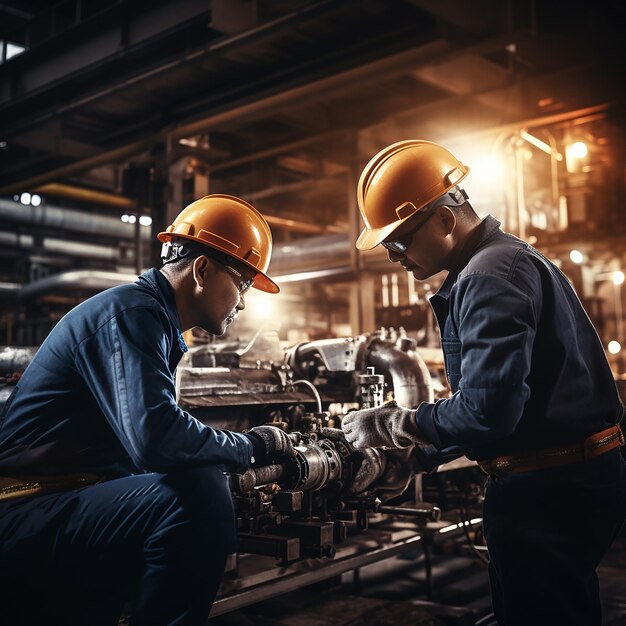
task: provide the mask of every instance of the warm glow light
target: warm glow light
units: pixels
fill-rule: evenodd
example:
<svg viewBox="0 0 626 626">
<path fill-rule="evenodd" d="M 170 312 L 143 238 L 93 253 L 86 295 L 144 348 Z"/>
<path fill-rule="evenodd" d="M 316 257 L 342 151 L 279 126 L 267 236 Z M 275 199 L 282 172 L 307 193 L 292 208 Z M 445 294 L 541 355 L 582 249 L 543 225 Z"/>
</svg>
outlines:
<svg viewBox="0 0 626 626">
<path fill-rule="evenodd" d="M 548 154 L 552 154 L 552 150 L 551 146 L 542 141 L 533 135 L 524 130 L 520 130 L 520 137 L 541 150 Z"/>
<path fill-rule="evenodd" d="M 614 354 L 618 354 L 621 350 L 621 344 L 617 341 L 613 340 L 608 343 L 608 349 L 609 353 Z"/>
<path fill-rule="evenodd" d="M 139 217 L 139 223 L 144 226 L 149 226 L 152 224 L 152 220 L 151 216 L 143 215 Z"/>
<path fill-rule="evenodd" d="M 625 274 L 621 271 L 615 271 L 612 276 L 613 282 L 616 285 L 620 285 L 624 283 L 625 278 Z"/>
<path fill-rule="evenodd" d="M 476 180 L 484 183 L 487 182 L 493 182 L 501 179 L 504 173 L 504 165 L 501 159 L 494 155 L 480 157 L 472 162 L 472 174 Z"/>
<path fill-rule="evenodd" d="M 569 255 L 572 262 L 577 264 L 581 264 L 584 260 L 584 255 L 578 250 L 572 250 Z"/>
<path fill-rule="evenodd" d="M 573 158 L 581 159 L 588 155 L 588 150 L 587 145 L 583 142 L 579 141 L 574 143 L 570 147 L 570 153 Z"/>
<path fill-rule="evenodd" d="M 276 296 L 273 294 L 267 294 L 254 290 L 246 295 L 246 316 L 254 317 L 257 320 L 268 320 L 272 318 L 276 318 L 278 312 L 277 309 Z"/>
</svg>

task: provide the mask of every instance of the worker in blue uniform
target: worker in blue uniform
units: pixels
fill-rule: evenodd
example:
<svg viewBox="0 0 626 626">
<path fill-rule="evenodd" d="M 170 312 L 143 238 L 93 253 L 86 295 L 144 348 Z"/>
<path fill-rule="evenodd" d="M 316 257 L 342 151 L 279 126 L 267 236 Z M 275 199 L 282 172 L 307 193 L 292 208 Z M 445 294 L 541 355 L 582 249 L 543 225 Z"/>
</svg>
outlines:
<svg viewBox="0 0 626 626">
<path fill-rule="evenodd" d="M 288 436 L 273 426 L 258 426 L 245 434 L 212 429 L 194 418 L 175 403 L 174 371 L 186 348 L 182 332 L 197 325 L 220 336 L 244 306 L 245 293 L 251 286 L 275 294 L 280 289 L 267 275 L 273 241 L 267 221 L 249 204 L 232 196 L 211 194 L 189 205 L 159 238 L 163 243 L 163 268 L 146 271 L 135 283 L 104 291 L 74 308 L 55 326 L 24 373 L 0 415 L 0 623 L 9 625 L 64 624 L 116 624 L 125 603 L 131 601 L 133 625 L 204 625 L 221 580 L 227 555 L 235 550 L 233 506 L 224 471 L 239 472 L 294 453 Z"/>
<path fill-rule="evenodd" d="M 603 347 L 569 281 L 556 266 L 525 242 L 501 230 L 499 222 L 490 215 L 481 221 L 469 203 L 467 194 L 458 186 L 470 170 L 445 148 L 427 141 L 406 140 L 384 148 L 365 167 L 358 185 L 358 204 L 366 226 L 356 244 L 362 251 L 382 244 L 392 262 L 399 263 L 419 281 L 446 270 L 448 274 L 431 302 L 439 327 L 451 397 L 433 403 L 423 402 L 414 411 L 393 403 L 349 414 L 342 423 L 347 439 L 357 447 L 408 448 L 415 444 L 421 461 L 428 469 L 463 454 L 475 460 L 488 476 L 484 506 L 484 527 L 490 559 L 489 570 L 495 614 L 501 626 L 526 626 L 533 624 L 600 626 L 601 616 L 596 568 L 626 517 L 626 467 L 619 449 L 625 442 L 619 425 L 623 411 Z"/>
</svg>

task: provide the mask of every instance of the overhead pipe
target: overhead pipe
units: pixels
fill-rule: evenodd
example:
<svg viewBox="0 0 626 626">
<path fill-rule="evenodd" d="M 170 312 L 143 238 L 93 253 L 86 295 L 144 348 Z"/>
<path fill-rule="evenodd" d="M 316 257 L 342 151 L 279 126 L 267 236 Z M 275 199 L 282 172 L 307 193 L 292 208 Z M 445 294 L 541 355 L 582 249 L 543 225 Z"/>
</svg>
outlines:
<svg viewBox="0 0 626 626">
<path fill-rule="evenodd" d="M 102 291 L 118 285 L 132 283 L 137 279 L 138 275 L 112 272 L 88 270 L 77 270 L 54 275 L 28 284 L 21 288 L 19 295 L 21 300 L 53 291 L 61 290 L 82 289 L 96 291 Z"/>
<path fill-rule="evenodd" d="M 122 222 L 119 218 L 92 214 L 47 204 L 38 206 L 26 205 L 15 201 L 0 198 L 0 220 L 34 225 L 46 228 L 63 229 L 88 234 L 128 239 L 133 239 L 135 235 L 135 229 L 133 224 Z M 146 238 L 150 237 L 150 231 L 146 229 L 144 236 Z"/>
<path fill-rule="evenodd" d="M 352 245 L 347 234 L 334 234 L 309 239 L 288 244 L 280 244 L 274 250 L 269 272 L 281 284 L 292 282 L 333 277 L 338 278 L 352 276 L 352 270 L 349 263 L 349 246 Z M 102 290 L 116 285 L 134 281 L 137 276 L 112 272 L 73 271 L 46 278 L 23 286 L 20 291 L 20 297 L 29 297 L 57 289 L 85 289 Z M 383 252 L 376 250 L 363 255 L 363 269 L 374 269 L 386 262 Z"/>
<path fill-rule="evenodd" d="M 41 248 L 45 251 L 76 257 L 92 258 L 115 261 L 119 260 L 120 252 L 116 247 L 98 245 L 55 238 L 43 237 Z M 10 232 L 0 232 L 0 246 L 22 249 L 31 249 L 36 247 L 35 243 L 35 239 L 32 235 Z"/>
<path fill-rule="evenodd" d="M 131 211 L 136 209 L 136 203 L 133 199 L 119 195 L 61 183 L 49 183 L 34 188 L 32 191 L 39 194 L 67 198 L 87 202 L 91 202 L 114 207 Z"/>
</svg>

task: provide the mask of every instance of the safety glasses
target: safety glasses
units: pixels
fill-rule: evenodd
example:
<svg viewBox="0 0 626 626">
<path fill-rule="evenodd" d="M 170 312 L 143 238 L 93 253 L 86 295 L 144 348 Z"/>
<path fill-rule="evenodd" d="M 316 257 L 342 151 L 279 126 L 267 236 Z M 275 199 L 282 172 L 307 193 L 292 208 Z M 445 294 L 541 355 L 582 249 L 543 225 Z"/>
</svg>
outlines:
<svg viewBox="0 0 626 626">
<path fill-rule="evenodd" d="M 395 235 L 393 239 L 382 240 L 381 245 L 389 251 L 404 255 L 410 246 L 416 232 L 426 224 L 435 213 L 432 209 L 427 217 L 406 233 L 402 235 Z"/>
<path fill-rule="evenodd" d="M 232 275 L 237 279 L 239 294 L 244 295 L 251 287 L 253 285 L 256 274 L 251 276 L 249 271 L 246 276 L 241 272 L 229 265 L 221 264 L 224 269 L 225 269 Z"/>
<path fill-rule="evenodd" d="M 468 198 L 467 193 L 458 187 L 454 187 L 445 194 L 441 196 L 419 211 L 415 213 L 413 217 L 420 215 L 427 215 L 426 219 L 417 224 L 409 231 L 401 235 L 392 234 L 389 238 L 381 242 L 381 245 L 388 250 L 400 254 L 405 254 L 411 244 L 416 232 L 426 224 L 435 213 L 435 209 L 440 206 L 445 205 L 452 207 L 458 207 L 465 203 Z"/>
</svg>

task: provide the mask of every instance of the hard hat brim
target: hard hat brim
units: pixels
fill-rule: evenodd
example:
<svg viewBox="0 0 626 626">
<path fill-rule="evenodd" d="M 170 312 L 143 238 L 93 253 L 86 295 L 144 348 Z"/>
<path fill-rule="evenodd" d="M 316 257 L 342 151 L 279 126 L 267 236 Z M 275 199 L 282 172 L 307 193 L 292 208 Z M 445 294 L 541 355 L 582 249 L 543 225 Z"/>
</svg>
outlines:
<svg viewBox="0 0 626 626">
<path fill-rule="evenodd" d="M 365 228 L 360 234 L 356 242 L 356 248 L 360 250 L 367 250 L 372 249 L 378 245 L 390 235 L 395 230 L 407 220 L 403 219 L 383 227 L 376 229 L 371 229 Z M 415 213 L 410 216 L 411 218 Z"/>
<path fill-rule="evenodd" d="M 256 273 L 252 287 L 265 292 L 275 294 L 280 292 L 280 288 L 275 282 L 253 265 L 245 260 L 238 257 L 233 257 L 237 263 L 244 265 L 252 270 Z M 229 250 L 223 249 L 216 245 L 212 245 L 203 241 L 199 241 L 196 237 L 175 233 L 171 233 L 163 231 L 157 234 L 157 239 L 163 243 L 176 239 L 186 239 L 207 247 L 217 250 L 230 256 L 232 256 Z"/>
</svg>

